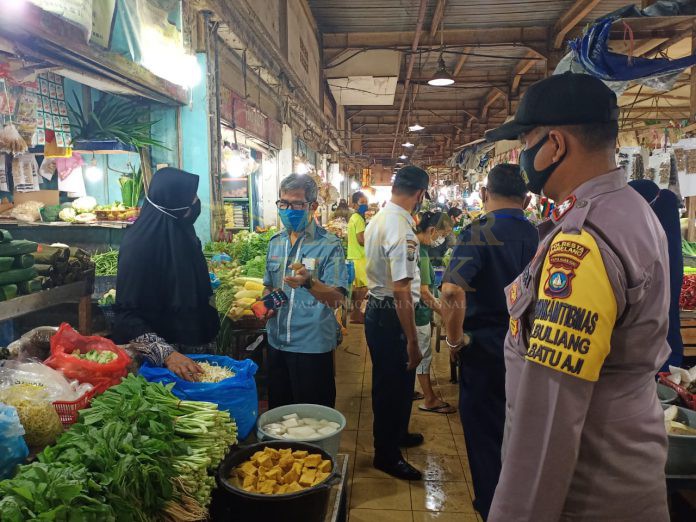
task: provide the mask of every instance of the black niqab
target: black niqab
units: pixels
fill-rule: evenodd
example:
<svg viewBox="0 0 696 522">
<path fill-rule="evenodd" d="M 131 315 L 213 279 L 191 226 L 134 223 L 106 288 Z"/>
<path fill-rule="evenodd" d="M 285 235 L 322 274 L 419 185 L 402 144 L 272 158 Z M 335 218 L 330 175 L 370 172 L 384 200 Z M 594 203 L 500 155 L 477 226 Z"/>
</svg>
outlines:
<svg viewBox="0 0 696 522">
<path fill-rule="evenodd" d="M 200 212 L 200 202 L 195 200 L 199 180 L 198 176 L 173 168 L 163 168 L 154 175 L 139 218 L 124 236 L 119 253 L 116 306 L 117 316 L 114 333 L 117 342 L 127 342 L 146 333 L 156 333 L 171 343 L 194 346 L 208 343 L 215 337 L 219 328 L 219 320 L 216 310 L 209 304 L 212 293 L 207 265 L 192 223 Z"/>
</svg>

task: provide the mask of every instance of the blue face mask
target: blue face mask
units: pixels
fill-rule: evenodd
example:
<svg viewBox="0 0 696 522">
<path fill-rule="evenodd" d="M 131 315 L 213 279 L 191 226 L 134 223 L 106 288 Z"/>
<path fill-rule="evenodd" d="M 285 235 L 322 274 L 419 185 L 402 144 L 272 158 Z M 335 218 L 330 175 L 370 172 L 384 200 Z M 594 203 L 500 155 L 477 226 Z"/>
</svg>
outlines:
<svg viewBox="0 0 696 522">
<path fill-rule="evenodd" d="M 304 231 L 308 222 L 307 215 L 307 210 L 302 210 L 287 209 L 278 211 L 281 221 L 285 227 L 290 232 L 300 232 Z"/>
<path fill-rule="evenodd" d="M 364 215 L 368 209 L 368 205 L 364 204 L 365 205 L 359 205 L 357 211 L 360 215 Z"/>
</svg>

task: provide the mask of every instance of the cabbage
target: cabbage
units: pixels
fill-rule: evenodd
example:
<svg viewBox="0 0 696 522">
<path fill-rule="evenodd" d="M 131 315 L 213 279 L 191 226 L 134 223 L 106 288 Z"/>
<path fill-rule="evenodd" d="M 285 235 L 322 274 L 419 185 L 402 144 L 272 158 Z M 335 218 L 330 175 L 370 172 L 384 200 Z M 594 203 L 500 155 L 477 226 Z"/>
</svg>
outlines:
<svg viewBox="0 0 696 522">
<path fill-rule="evenodd" d="M 61 221 L 68 222 L 74 222 L 76 218 L 76 213 L 74 209 L 72 208 L 63 208 L 59 213 L 59 218 Z"/>
<path fill-rule="evenodd" d="M 85 213 L 89 213 L 93 211 L 97 206 L 97 202 L 95 198 L 90 196 L 86 196 L 77 199 L 72 202 L 72 207 L 78 214 Z"/>
</svg>

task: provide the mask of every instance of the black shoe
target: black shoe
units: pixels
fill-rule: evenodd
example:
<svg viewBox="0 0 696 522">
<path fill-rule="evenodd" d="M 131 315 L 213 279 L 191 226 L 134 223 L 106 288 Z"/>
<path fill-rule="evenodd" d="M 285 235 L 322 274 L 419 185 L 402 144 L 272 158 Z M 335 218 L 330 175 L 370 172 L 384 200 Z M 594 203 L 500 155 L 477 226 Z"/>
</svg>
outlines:
<svg viewBox="0 0 696 522">
<path fill-rule="evenodd" d="M 410 448 L 419 446 L 424 443 L 424 438 L 422 434 L 418 433 L 407 433 L 407 435 L 400 440 L 399 446 L 403 448 Z"/>
<path fill-rule="evenodd" d="M 410 481 L 422 480 L 422 473 L 407 462 L 402 458 L 395 461 L 383 461 L 378 458 L 374 458 L 373 463 L 375 468 L 397 478 Z"/>
</svg>

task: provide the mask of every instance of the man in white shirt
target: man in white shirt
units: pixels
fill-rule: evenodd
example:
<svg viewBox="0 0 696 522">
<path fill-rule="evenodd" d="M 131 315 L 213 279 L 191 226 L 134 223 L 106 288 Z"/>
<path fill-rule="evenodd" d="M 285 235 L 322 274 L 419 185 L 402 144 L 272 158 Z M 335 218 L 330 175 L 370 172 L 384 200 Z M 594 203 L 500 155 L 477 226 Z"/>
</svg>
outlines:
<svg viewBox="0 0 696 522">
<path fill-rule="evenodd" d="M 420 297 L 419 244 L 414 228 L 415 224 L 412 215 L 419 210 L 424 197 L 428 197 L 429 176 L 424 170 L 408 165 L 397 172 L 392 189 L 392 199 L 371 221 L 365 230 L 365 249 L 369 295 L 365 321 L 365 332 L 373 366 L 372 404 L 374 417 L 373 430 L 375 454 L 373 463 L 375 467 L 395 477 L 407 480 L 421 480 L 422 473 L 404 460 L 400 447 L 411 447 L 423 444 L 422 434 L 408 433 L 416 368 L 422 358 L 418 343 L 414 307 Z"/>
</svg>

